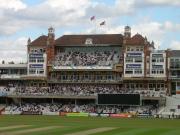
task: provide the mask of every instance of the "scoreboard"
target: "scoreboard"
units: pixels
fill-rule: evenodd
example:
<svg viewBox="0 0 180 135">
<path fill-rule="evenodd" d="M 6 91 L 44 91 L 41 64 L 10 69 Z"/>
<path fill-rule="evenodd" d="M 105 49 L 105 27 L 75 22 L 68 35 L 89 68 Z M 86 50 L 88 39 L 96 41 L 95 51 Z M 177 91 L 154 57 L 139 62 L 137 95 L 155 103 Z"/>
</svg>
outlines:
<svg viewBox="0 0 180 135">
<path fill-rule="evenodd" d="M 98 104 L 103 105 L 125 105 L 132 106 L 136 106 L 140 105 L 140 94 L 98 94 L 98 100 L 97 98 Z"/>
</svg>

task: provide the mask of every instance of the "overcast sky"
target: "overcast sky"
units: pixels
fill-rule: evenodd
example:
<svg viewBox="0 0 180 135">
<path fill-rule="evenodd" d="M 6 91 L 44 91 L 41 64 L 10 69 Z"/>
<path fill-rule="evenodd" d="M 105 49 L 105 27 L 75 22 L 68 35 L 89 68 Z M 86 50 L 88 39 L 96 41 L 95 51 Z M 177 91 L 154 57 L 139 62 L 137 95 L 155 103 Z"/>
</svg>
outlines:
<svg viewBox="0 0 180 135">
<path fill-rule="evenodd" d="M 0 64 L 2 60 L 19 62 L 26 61 L 26 49 L 27 39 L 30 37 L 32 40 L 43 34 L 47 35 L 47 30 L 49 26 L 55 27 L 56 39 L 64 34 L 81 34 L 98 33 L 96 34 L 105 33 L 123 33 L 124 28 L 125 24 L 131 26 L 132 30 L 132 34 L 139 33 L 147 37 L 150 41 L 154 40 L 156 48 L 163 49 L 169 48 L 174 49 L 180 49 L 180 0 L 0 0 Z M 99 23 L 106 20 L 106 25 L 100 27 Z M 91 16 L 96 16 L 96 21 L 90 21 Z"/>
</svg>

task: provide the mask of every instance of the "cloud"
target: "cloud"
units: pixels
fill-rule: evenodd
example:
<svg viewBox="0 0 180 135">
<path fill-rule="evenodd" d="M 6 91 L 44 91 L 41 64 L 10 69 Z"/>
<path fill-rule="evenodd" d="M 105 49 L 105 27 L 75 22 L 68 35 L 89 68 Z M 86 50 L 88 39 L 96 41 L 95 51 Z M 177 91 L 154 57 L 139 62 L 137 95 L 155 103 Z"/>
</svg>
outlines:
<svg viewBox="0 0 180 135">
<path fill-rule="evenodd" d="M 61 9 L 57 9 L 62 11 L 73 10 L 77 10 L 81 8 L 85 8 L 89 6 L 90 2 L 89 0 L 75 0 L 77 1 L 71 0 L 48 0 L 43 3 L 44 4 L 50 6 L 54 8 L 58 8 L 61 7 Z"/>
<path fill-rule="evenodd" d="M 146 5 L 153 6 L 180 6 L 180 1 L 178 0 L 145 0 L 142 2 Z"/>
<path fill-rule="evenodd" d="M 26 53 L 27 48 L 26 43 L 27 45 L 27 39 L 29 39 L 25 37 L 21 37 L 15 40 L 11 39 L 5 39 L 0 41 L 0 55 L 1 53 L 0 57 L 0 61 L 4 60 L 9 62 L 9 61 L 20 62 L 26 62 L 27 52 Z"/>
<path fill-rule="evenodd" d="M 20 30 L 30 27 L 46 27 L 46 28 L 50 26 L 51 25 L 58 28 L 63 27 L 67 27 L 74 26 L 78 27 L 83 26 L 88 26 L 89 24 L 89 17 L 93 15 L 96 15 L 98 19 L 99 18 L 104 19 L 102 18 L 109 19 L 109 20 L 115 18 L 125 15 L 131 15 L 135 13 L 136 13 L 136 0 L 117 0 L 111 5 L 106 4 L 108 3 L 96 2 L 88 0 L 75 0 L 77 1 L 71 0 L 46 0 L 39 4 L 31 6 L 27 6 L 26 4 L 19 0 L 9 0 L 15 2 L 12 2 L 14 6 L 9 6 L 12 8 L 4 8 L 6 4 L 2 4 L 3 9 L 0 9 L 0 10 L 4 11 L 0 15 L 1 27 L 0 25 L 1 30 L 0 35 L 11 35 L 15 33 Z M 14 12 L 14 9 L 16 9 L 16 12 Z M 20 6 L 15 6 L 15 5 L 19 5 Z"/>
<path fill-rule="evenodd" d="M 87 15 L 89 13 L 96 15 L 100 17 L 107 17 L 105 18 L 112 17 L 110 18 L 115 17 L 116 17 L 124 15 L 130 15 L 134 13 L 135 13 L 135 6 L 134 8 L 135 4 L 135 0 L 117 0 L 113 3 L 115 4 L 109 5 L 104 3 L 100 3 L 96 2 L 94 5 L 92 2 L 87 11 Z"/>
<path fill-rule="evenodd" d="M 112 18 L 113 17 L 117 17 L 127 15 L 131 16 L 135 14 L 141 9 L 146 9 L 147 7 L 168 6 L 168 7 L 173 6 L 180 6 L 180 0 L 115 0 L 115 2 L 113 4 L 109 5 L 105 3 L 95 2 L 97 3 L 91 3 L 87 11 L 87 14 L 90 13 L 96 14 L 97 16 L 104 17 L 108 17 Z"/>
<path fill-rule="evenodd" d="M 138 0 L 115 0 L 113 4 L 110 4 L 96 1 L 86 0 L 46 0 L 41 3 L 34 5 L 30 6 L 26 5 L 23 1 L 19 0 L 10 0 L 6 1 L 4 0 L 0 0 L 0 20 L 1 24 L 0 26 L 1 32 L 0 30 L 0 35 L 12 35 L 21 30 L 31 27 L 42 28 L 46 28 L 52 25 L 57 28 L 80 27 L 88 27 L 90 23 L 89 20 L 90 16 L 95 15 L 102 20 L 102 19 L 111 20 L 119 18 L 123 16 L 133 16 L 142 8 L 146 8 L 145 4 L 146 5 L 151 6 L 165 4 L 173 5 L 177 5 L 180 3 L 179 0 L 169 1 L 171 0 L 146 0 L 142 1 Z"/>
<path fill-rule="evenodd" d="M 0 9 L 14 9 L 12 10 L 17 11 L 23 9 L 27 7 L 27 5 L 20 0 L 0 0 Z"/>
<path fill-rule="evenodd" d="M 161 28 L 169 31 L 176 32 L 180 31 L 180 23 L 176 23 L 178 24 L 168 21 L 165 21 L 163 27 Z"/>
<path fill-rule="evenodd" d="M 86 10 L 91 4 L 90 0 L 75 0 L 77 1 L 71 0 L 47 0 L 37 5 L 31 6 L 27 6 L 19 0 L 12 0 L 8 3 L 7 1 L 4 5 L 3 2 L 0 7 L 0 18 L 1 25 L 0 26 L 1 32 L 0 30 L 0 35 L 11 35 L 16 33 L 17 31 L 31 27 L 37 27 L 42 28 L 52 26 L 57 27 L 76 26 L 74 25 L 80 26 L 87 23 L 83 22 L 88 20 L 86 16 L 86 20 L 85 18 L 86 14 L 87 14 Z M 7 7 L 5 6 L 12 2 L 8 9 Z"/>
<path fill-rule="evenodd" d="M 170 49 L 179 50 L 180 50 L 180 41 L 172 41 L 170 44 Z"/>
</svg>

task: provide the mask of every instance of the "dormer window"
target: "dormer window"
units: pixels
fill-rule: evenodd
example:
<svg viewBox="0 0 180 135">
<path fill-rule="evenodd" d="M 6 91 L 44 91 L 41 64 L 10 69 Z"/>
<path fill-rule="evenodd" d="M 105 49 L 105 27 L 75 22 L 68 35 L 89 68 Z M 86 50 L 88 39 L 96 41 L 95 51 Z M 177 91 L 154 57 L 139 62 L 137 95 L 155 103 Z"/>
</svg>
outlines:
<svg viewBox="0 0 180 135">
<path fill-rule="evenodd" d="M 87 38 L 85 42 L 86 45 L 92 45 L 93 43 L 93 42 L 92 38 Z"/>
</svg>

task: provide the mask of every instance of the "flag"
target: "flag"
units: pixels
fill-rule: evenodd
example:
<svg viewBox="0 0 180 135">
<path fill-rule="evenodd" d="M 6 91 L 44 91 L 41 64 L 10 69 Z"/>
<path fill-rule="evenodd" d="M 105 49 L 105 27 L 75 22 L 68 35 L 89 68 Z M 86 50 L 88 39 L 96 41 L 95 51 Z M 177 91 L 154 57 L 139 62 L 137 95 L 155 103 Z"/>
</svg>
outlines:
<svg viewBox="0 0 180 135">
<path fill-rule="evenodd" d="M 104 21 L 100 23 L 100 26 L 105 25 L 105 21 Z"/>
<path fill-rule="evenodd" d="M 89 19 L 92 21 L 95 20 L 95 16 L 93 16 Z"/>
</svg>

